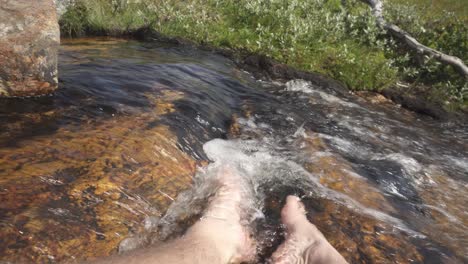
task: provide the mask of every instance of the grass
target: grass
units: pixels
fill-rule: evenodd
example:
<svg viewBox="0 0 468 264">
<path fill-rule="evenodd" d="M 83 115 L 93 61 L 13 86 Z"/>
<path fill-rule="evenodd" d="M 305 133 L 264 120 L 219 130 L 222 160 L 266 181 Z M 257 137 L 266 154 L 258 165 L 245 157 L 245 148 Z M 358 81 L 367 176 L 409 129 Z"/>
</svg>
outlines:
<svg viewBox="0 0 468 264">
<path fill-rule="evenodd" d="M 447 12 L 452 13 L 456 16 L 464 20 L 468 19 L 468 7 L 467 3 L 462 0 L 389 0 L 390 4 L 396 4 L 408 6 L 414 6 L 418 9 L 420 14 L 426 19 L 430 19 L 434 16 L 441 16 Z"/>
<path fill-rule="evenodd" d="M 84 34 L 110 34 L 117 35 L 143 28 L 150 28 L 167 36 L 185 38 L 201 44 L 208 44 L 218 47 L 264 54 L 282 62 L 303 70 L 319 72 L 341 81 L 354 90 L 378 90 L 395 85 L 398 82 L 407 82 L 417 86 L 431 87 L 428 99 L 449 102 L 451 108 L 468 107 L 468 88 L 465 81 L 449 67 L 443 66 L 430 59 L 416 56 L 389 38 L 377 28 L 369 9 L 366 5 L 356 0 L 343 1 L 339 0 L 177 0 L 170 1 L 158 0 L 76 0 L 75 4 L 62 17 L 60 22 L 62 31 L 65 35 L 76 36 Z M 422 43 L 460 57 L 466 61 L 468 57 L 468 30 L 466 16 L 447 13 L 436 8 L 432 10 L 420 8 L 423 2 L 429 0 L 392 0 L 387 4 L 387 17 L 416 36 Z M 399 1 L 412 1 L 421 5 L 406 5 Z M 457 0 L 444 0 L 445 2 L 458 3 Z"/>
</svg>

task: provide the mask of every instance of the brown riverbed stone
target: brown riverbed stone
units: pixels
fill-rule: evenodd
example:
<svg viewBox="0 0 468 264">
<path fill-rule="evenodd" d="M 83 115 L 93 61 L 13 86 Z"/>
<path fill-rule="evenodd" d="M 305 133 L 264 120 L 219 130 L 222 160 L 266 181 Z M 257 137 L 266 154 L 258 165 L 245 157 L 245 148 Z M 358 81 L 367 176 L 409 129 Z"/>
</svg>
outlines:
<svg viewBox="0 0 468 264">
<path fill-rule="evenodd" d="M 310 220 L 314 223 L 325 233 L 331 244 L 335 246 L 345 258 L 352 263 L 419 263 L 427 261 L 405 232 L 401 231 L 395 233 L 391 225 L 372 217 L 355 213 L 350 209 L 330 200 L 310 202 L 319 204 L 319 210 L 315 210 Z M 462 247 L 468 243 L 468 235 L 464 231 L 468 221 L 464 206 L 468 201 L 464 194 L 468 191 L 466 184 L 461 184 L 435 168 L 429 167 L 426 171 L 425 176 L 421 178 L 417 190 L 425 206 L 421 207 L 421 212 L 429 216 L 426 224 L 421 225 L 418 230 L 432 241 L 449 248 L 457 257 L 466 258 L 466 250 Z M 377 210 L 391 215 L 396 212 L 380 190 L 354 172 L 350 164 L 338 155 L 331 152 L 324 141 L 316 134 L 309 132 L 304 140 L 303 150 L 312 156 L 311 162 L 305 164 L 306 169 L 318 176 L 321 184 L 340 193 L 345 194 L 365 207 Z M 445 262 L 450 263 L 459 263 L 451 256 L 447 256 Z M 452 243 L 454 239 L 462 243 Z"/>
<path fill-rule="evenodd" d="M 305 164 L 306 169 L 318 176 L 321 184 L 331 189 L 347 195 L 364 206 L 382 211 L 388 213 L 393 213 L 394 209 L 379 190 L 370 183 L 363 177 L 359 176 L 353 169 L 349 163 L 338 155 L 332 153 L 319 136 L 313 133 L 308 133 L 308 135 L 303 141 L 304 145 L 302 150 L 306 153 L 310 153 L 311 161 Z M 318 156 L 317 153 L 323 153 Z"/>
<path fill-rule="evenodd" d="M 324 234 L 333 246 L 351 263 L 407 263 L 410 258 L 418 262 L 422 262 L 423 258 L 414 245 L 405 236 L 398 232 L 394 232 L 393 227 L 370 216 L 355 211 L 333 200 L 321 199 L 305 199 L 306 207 L 313 211 L 309 215 L 310 219 Z M 318 177 L 322 185 L 337 192 L 348 196 L 365 208 L 375 209 L 390 214 L 396 211 L 386 199 L 381 192 L 364 178 L 355 173 L 350 164 L 338 155 L 333 153 L 323 140 L 316 134 L 308 132 L 306 137 L 302 141 L 302 151 L 309 154 L 312 158 L 305 164 L 305 168 Z"/>
<path fill-rule="evenodd" d="M 27 96 L 48 94 L 56 89 L 58 85 L 57 74 L 57 60 L 60 35 L 55 5 L 53 0 L 38 0 L 34 1 L 26 0 L 0 0 L 0 96 Z"/>
<path fill-rule="evenodd" d="M 309 220 L 318 227 L 329 241 L 343 256 L 350 263 L 424 263 L 424 258 L 415 245 L 413 245 L 407 236 L 395 231 L 393 227 L 372 217 L 360 214 L 340 204 L 328 199 L 305 199 L 304 202 L 307 209 L 313 212 L 308 214 Z"/>
<path fill-rule="evenodd" d="M 368 101 L 373 104 L 392 104 L 392 101 L 389 99 L 380 94 L 375 92 L 363 91 L 356 91 L 355 94 Z"/>
<path fill-rule="evenodd" d="M 117 116 L 84 124 L 79 127 L 63 127 L 49 135 L 33 137 L 16 142 L 15 146 L 0 148 L 0 217 L 0 261 L 44 263 L 50 261 L 69 261 L 75 259 L 90 259 L 115 253 L 119 243 L 128 233 L 141 227 L 142 221 L 148 216 L 161 216 L 179 192 L 189 187 L 197 165 L 194 159 L 179 148 L 177 137 L 167 125 L 148 126 L 147 124 L 174 110 L 172 101 L 182 98 L 183 94 L 169 91 L 161 91 L 160 97 L 148 96 L 154 105 L 154 110 L 131 116 Z"/>
<path fill-rule="evenodd" d="M 433 240 L 445 246 L 453 251 L 459 257 L 467 259 L 468 234 L 465 227 L 468 226 L 468 215 L 466 209 L 468 202 L 468 198 L 466 194 L 468 191 L 468 184 L 460 182 L 452 178 L 444 172 L 430 166 L 426 171 L 427 180 L 421 183 L 418 187 L 418 195 L 422 199 L 425 206 L 419 209 L 427 216 L 429 224 L 421 225 L 421 232 L 428 236 Z M 453 243 L 453 241 L 458 241 L 458 243 Z"/>
</svg>

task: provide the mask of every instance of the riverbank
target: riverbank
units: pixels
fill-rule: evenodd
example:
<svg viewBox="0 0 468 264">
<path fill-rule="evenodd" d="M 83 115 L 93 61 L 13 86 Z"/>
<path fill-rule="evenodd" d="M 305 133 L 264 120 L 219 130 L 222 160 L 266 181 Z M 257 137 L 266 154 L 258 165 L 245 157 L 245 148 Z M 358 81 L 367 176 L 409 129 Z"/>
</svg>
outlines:
<svg viewBox="0 0 468 264">
<path fill-rule="evenodd" d="M 98 35 L 137 35 L 146 39 L 164 39 L 175 42 L 207 47 L 234 57 L 244 65 L 252 66 L 252 55 L 268 62 L 257 66 L 279 68 L 291 71 L 319 73 L 339 81 L 352 91 L 365 91 L 380 92 L 397 103 L 417 112 L 428 114 L 435 118 L 444 119 L 448 112 L 466 113 L 468 103 L 466 81 L 451 69 L 440 65 L 433 61 L 415 57 L 379 31 L 370 15 L 370 9 L 362 3 L 353 1 L 344 6 L 338 1 L 328 1 L 316 0 L 305 3 L 259 1 L 240 3 L 236 1 L 201 1 L 193 0 L 186 3 L 153 0 L 134 3 L 123 1 L 113 4 L 106 0 L 96 1 L 81 0 L 70 6 L 60 21 L 63 36 Z M 435 14 L 430 21 L 420 14 L 417 7 L 391 3 L 388 8 L 389 16 L 392 21 L 412 28 L 405 28 L 423 42 L 443 51 L 463 58 L 467 53 L 468 49 L 462 40 L 467 38 L 466 17 L 459 15 Z M 285 77 L 284 72 L 270 76 L 277 79 Z M 271 75 L 275 70 L 265 70 Z M 250 62 L 243 63 L 248 57 Z"/>
</svg>

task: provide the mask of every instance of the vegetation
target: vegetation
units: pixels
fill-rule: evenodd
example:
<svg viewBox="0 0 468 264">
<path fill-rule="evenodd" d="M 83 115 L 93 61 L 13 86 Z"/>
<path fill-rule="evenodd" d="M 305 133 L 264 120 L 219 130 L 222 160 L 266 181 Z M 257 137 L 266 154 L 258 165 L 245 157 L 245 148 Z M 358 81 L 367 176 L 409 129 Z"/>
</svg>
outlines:
<svg viewBox="0 0 468 264">
<path fill-rule="evenodd" d="M 167 36 L 184 38 L 203 44 L 264 54 L 285 63 L 303 70 L 319 72 L 341 81 L 354 90 L 378 90 L 401 83 L 409 83 L 411 87 L 423 87 L 429 99 L 441 102 L 450 102 L 451 108 L 468 107 L 468 83 L 450 67 L 444 66 L 429 58 L 423 58 L 409 52 L 377 28 L 368 6 L 357 0 L 188 0 L 132 0 L 75 0 L 75 4 L 63 15 L 60 22 L 62 31 L 65 35 L 76 36 L 88 33 L 95 34 L 122 34 L 142 28 L 150 28 Z M 436 13 L 402 1 L 406 0 L 392 0 L 386 3 L 386 18 L 413 34 L 416 38 L 426 45 L 463 59 L 468 63 L 468 19 L 462 10 L 460 14 L 446 12 L 436 9 Z M 426 0 L 409 0 L 413 3 L 419 3 Z M 450 3 L 458 0 L 443 0 Z"/>
</svg>

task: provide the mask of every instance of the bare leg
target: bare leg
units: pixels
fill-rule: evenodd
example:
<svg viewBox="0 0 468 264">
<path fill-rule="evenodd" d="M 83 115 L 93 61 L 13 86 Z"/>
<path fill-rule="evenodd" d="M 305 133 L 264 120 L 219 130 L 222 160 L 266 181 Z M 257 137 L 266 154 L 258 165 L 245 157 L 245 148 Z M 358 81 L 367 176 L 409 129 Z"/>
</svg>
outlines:
<svg viewBox="0 0 468 264">
<path fill-rule="evenodd" d="M 119 264 L 146 263 L 182 264 L 189 263 L 217 263 L 221 264 L 247 262 L 255 257 L 255 247 L 247 229 L 240 224 L 241 216 L 240 205 L 245 194 L 242 189 L 241 178 L 232 171 L 226 168 L 220 171 L 219 179 L 220 187 L 200 221 L 190 228 L 184 236 L 171 242 L 156 247 L 137 250 L 126 255 L 107 258 L 96 262 L 100 263 Z"/>
<path fill-rule="evenodd" d="M 282 221 L 286 229 L 286 240 L 277 250 L 272 257 L 273 264 L 293 264 L 297 263 L 318 264 L 329 264 L 327 263 L 342 264 L 347 263 L 345 259 L 329 243 L 320 231 L 311 223 L 307 220 L 304 207 L 299 198 L 295 196 L 288 196 L 286 204 L 282 210 L 281 215 Z"/>
</svg>

